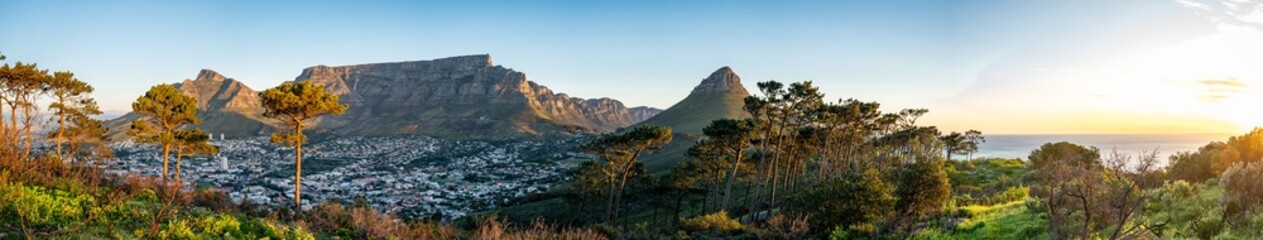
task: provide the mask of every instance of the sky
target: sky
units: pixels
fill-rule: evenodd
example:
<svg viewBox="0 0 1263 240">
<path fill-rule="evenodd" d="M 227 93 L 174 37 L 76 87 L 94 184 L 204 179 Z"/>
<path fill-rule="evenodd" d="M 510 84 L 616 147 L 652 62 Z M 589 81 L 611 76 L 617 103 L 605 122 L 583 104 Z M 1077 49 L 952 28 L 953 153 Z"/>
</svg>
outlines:
<svg viewBox="0 0 1263 240">
<path fill-rule="evenodd" d="M 193 78 L 200 69 L 211 69 L 260 91 L 293 79 L 306 67 L 423 60 L 471 54 L 490 54 L 495 63 L 525 73 L 529 79 L 557 91 L 584 98 L 611 97 L 628 105 L 666 108 L 685 97 L 700 80 L 722 66 L 731 66 L 752 93 L 757 81 L 812 81 L 832 100 L 852 98 L 879 102 L 890 112 L 903 108 L 926 108 L 931 111 L 919 122 L 949 131 L 978 130 L 992 134 L 1173 133 L 1237 133 L 1263 124 L 1263 90 L 1263 9 L 1263 4 L 1244 0 L 1042 1 L 305 1 L 0 1 L 0 51 L 12 61 L 34 62 L 54 71 L 71 71 L 98 89 L 94 95 L 106 111 L 122 112 L 150 86 Z"/>
</svg>

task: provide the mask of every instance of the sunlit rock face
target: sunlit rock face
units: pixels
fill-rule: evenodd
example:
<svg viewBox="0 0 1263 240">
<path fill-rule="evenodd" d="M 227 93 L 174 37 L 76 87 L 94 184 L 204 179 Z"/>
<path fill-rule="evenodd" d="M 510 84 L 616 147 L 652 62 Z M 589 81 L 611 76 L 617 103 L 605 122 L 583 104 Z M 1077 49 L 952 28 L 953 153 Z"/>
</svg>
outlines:
<svg viewBox="0 0 1263 240">
<path fill-rule="evenodd" d="M 470 55 L 432 60 L 340 66 L 315 66 L 304 69 L 294 81 L 309 81 L 322 85 L 349 107 L 345 115 L 321 117 L 315 121 L 311 132 L 356 136 L 425 135 L 441 137 L 475 139 L 515 139 L 565 137 L 577 134 L 610 132 L 642 121 L 662 111 L 646 107 L 628 108 L 619 101 L 607 98 L 587 99 L 571 97 L 528 80 L 525 74 L 500 66 L 493 65 L 489 55 Z M 204 122 L 194 126 L 208 132 L 232 137 L 259 136 L 275 130 L 275 124 L 262 116 L 263 111 L 256 92 L 240 82 L 211 70 L 203 70 L 194 78 L 175 84 L 178 89 L 198 100 L 199 116 Z M 123 139 L 131 121 L 139 117 L 132 112 L 109 122 L 114 134 Z"/>
<path fill-rule="evenodd" d="M 350 135 L 383 135 L 416 134 L 462 138 L 524 138 L 565 136 L 582 133 L 599 133 L 612 131 L 640 121 L 657 112 L 647 109 L 640 109 L 634 114 L 619 101 L 606 98 L 594 99 L 577 98 L 553 91 L 528 79 L 525 74 L 493 64 L 489 55 L 473 55 L 423 61 L 369 64 L 333 67 L 319 66 L 307 68 L 295 80 L 323 84 L 327 90 L 341 96 L 342 102 L 350 106 L 345 115 L 322 118 L 318 128 L 331 132 Z"/>
<path fill-rule="evenodd" d="M 187 79 L 173 85 L 186 95 L 193 97 L 197 100 L 198 116 L 202 121 L 189 127 L 201 129 L 218 137 L 239 137 L 258 136 L 272 131 L 276 128 L 262 117 L 263 110 L 258 100 L 257 92 L 235 79 L 225 77 L 219 73 L 209 69 L 202 69 L 194 79 Z M 134 113 L 129 113 L 109 121 L 105 124 L 110 130 L 110 138 L 121 140 L 130 138 L 126 135 L 132 121 L 140 117 Z"/>
</svg>

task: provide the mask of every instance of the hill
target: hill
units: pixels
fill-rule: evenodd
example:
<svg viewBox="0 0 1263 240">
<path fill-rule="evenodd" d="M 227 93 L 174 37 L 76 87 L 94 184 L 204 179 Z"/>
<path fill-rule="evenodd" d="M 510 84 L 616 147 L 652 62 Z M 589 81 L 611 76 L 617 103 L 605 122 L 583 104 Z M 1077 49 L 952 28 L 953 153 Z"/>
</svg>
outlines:
<svg viewBox="0 0 1263 240">
<path fill-rule="evenodd" d="M 729 67 L 722 67 L 711 74 L 692 90 L 686 98 L 677 103 L 653 117 L 637 124 L 666 126 L 672 128 L 674 136 L 672 142 L 662 149 L 642 158 L 648 171 L 652 173 L 664 173 L 686 158 L 684 154 L 702 134 L 702 129 L 715 120 L 726 118 L 740 119 L 750 117 L 748 113 L 744 111 L 744 100 L 749 94 L 746 89 L 742 86 L 740 77 Z"/>
<path fill-rule="evenodd" d="M 225 137 L 238 137 L 255 136 L 267 133 L 274 129 L 262 116 L 264 110 L 259 104 L 257 97 L 257 92 L 235 79 L 227 78 L 212 70 L 202 69 L 195 79 L 187 79 L 174 85 L 178 89 L 185 94 L 197 98 L 199 111 L 197 115 L 203 122 L 194 126 L 210 133 Z M 131 122 L 140 116 L 130 112 L 122 116 L 106 122 L 106 126 L 110 128 L 110 136 L 114 139 L 127 139 L 126 132 L 130 127 Z"/>
</svg>

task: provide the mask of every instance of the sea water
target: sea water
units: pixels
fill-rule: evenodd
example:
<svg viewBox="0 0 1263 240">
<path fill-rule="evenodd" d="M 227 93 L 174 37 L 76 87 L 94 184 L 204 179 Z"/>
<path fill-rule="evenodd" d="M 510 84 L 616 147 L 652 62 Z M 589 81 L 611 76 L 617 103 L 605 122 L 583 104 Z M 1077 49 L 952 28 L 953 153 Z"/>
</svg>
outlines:
<svg viewBox="0 0 1263 240">
<path fill-rule="evenodd" d="M 1226 141 L 1231 134 L 1065 134 L 1063 135 L 985 135 L 987 141 L 979 146 L 979 150 L 973 157 L 984 157 L 1017 158 L 1026 159 L 1032 151 L 1047 143 L 1065 141 L 1086 146 L 1093 146 L 1099 148 L 1103 157 L 1115 150 L 1123 154 L 1135 155 L 1145 152 L 1157 151 L 1161 163 L 1165 162 L 1169 156 L 1178 152 L 1193 151 L 1214 141 Z"/>
</svg>

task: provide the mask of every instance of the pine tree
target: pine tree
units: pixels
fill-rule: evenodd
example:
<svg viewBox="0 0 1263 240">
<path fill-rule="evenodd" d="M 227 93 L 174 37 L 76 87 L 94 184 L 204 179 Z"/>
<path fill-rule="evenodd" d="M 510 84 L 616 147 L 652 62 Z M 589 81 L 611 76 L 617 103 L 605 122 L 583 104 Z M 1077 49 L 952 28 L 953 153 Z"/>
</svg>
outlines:
<svg viewBox="0 0 1263 240">
<path fill-rule="evenodd" d="M 75 78 L 73 73 L 67 72 L 56 72 L 48 83 L 50 95 L 53 101 L 48 108 L 55 114 L 54 119 L 57 123 L 57 129 L 49 133 L 54 142 L 57 156 L 64 159 L 63 145 L 67 142 L 77 142 L 81 141 L 73 135 L 67 137 L 67 131 L 72 128 L 73 121 L 75 117 L 82 116 L 97 115 L 102 113 L 99 109 L 94 100 L 88 96 L 95 90 L 90 85 Z"/>
<path fill-rule="evenodd" d="M 162 145 L 162 152 L 163 164 L 162 175 L 164 180 L 168 178 L 168 165 L 170 153 L 178 143 L 176 131 L 187 125 L 200 123 L 200 119 L 196 116 L 197 110 L 197 102 L 195 98 L 185 95 L 173 86 L 169 84 L 161 84 L 151 88 L 146 94 L 140 97 L 132 104 L 133 112 L 139 114 L 141 118 L 133 121 L 132 129 L 127 133 L 139 142 Z"/>
<path fill-rule="evenodd" d="M 280 121 L 284 125 L 290 128 L 293 132 L 283 133 L 279 132 L 271 135 L 271 142 L 295 147 L 295 209 L 301 209 L 301 181 L 302 159 L 302 144 L 307 140 L 302 131 L 307 125 L 306 121 L 325 115 L 339 115 L 345 112 L 347 105 L 340 104 L 338 96 L 325 92 L 323 86 L 313 84 L 307 80 L 299 83 L 286 83 L 282 85 L 259 93 L 261 105 L 266 109 L 264 116 Z"/>
</svg>

